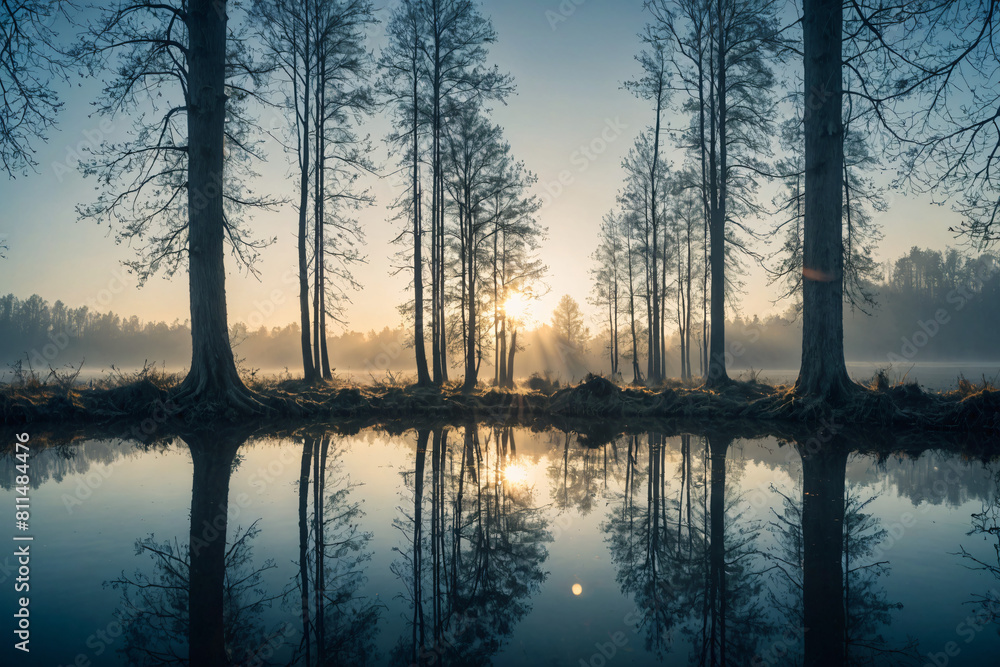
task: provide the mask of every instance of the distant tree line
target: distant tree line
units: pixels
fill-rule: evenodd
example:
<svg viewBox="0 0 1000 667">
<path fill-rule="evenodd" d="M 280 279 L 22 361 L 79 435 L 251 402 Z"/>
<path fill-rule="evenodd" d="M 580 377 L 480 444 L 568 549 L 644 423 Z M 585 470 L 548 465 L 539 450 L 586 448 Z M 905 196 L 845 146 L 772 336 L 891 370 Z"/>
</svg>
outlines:
<svg viewBox="0 0 1000 667">
<path fill-rule="evenodd" d="M 863 283 L 875 304 L 870 314 L 855 308 L 845 320 L 845 348 L 848 360 L 890 364 L 904 372 L 908 363 L 934 361 L 998 361 L 994 333 L 1000 329 L 1000 256 L 995 254 L 969 255 L 951 247 L 944 252 L 916 248 L 882 267 L 878 279 Z M 68 308 L 61 300 L 50 304 L 36 294 L 22 300 L 10 294 L 0 297 L 0 362 L 9 365 L 20 359 L 40 373 L 85 361 L 89 372 L 115 364 L 125 368 L 164 363 L 171 371 L 184 367 L 190 355 L 190 322 L 141 322 L 138 317 L 91 311 L 87 306 Z M 518 347 L 523 350 L 516 375 L 506 376 L 509 381 L 535 373 L 563 382 L 583 379 L 588 372 L 611 374 L 616 351 L 629 348 L 630 333 L 608 326 L 592 335 L 579 304 L 569 296 L 561 298 L 550 321 L 520 332 Z M 409 346 L 411 331 L 402 325 L 366 333 L 349 331 L 327 337 L 331 372 L 342 378 L 368 382 L 416 372 Z M 801 317 L 793 304 L 783 314 L 746 318 L 738 314 L 727 322 L 739 352 L 727 360 L 733 368 L 788 369 L 796 367 L 796 342 L 801 335 Z M 251 328 L 239 321 L 229 331 L 238 364 L 245 374 L 257 370 L 269 374 L 297 367 L 296 351 L 302 328 L 297 322 L 283 326 Z M 677 330 L 666 341 L 666 372 L 681 375 L 686 367 Z M 647 359 L 647 320 L 637 318 L 637 358 Z M 619 312 L 626 313 L 627 304 L 622 300 Z"/>
</svg>

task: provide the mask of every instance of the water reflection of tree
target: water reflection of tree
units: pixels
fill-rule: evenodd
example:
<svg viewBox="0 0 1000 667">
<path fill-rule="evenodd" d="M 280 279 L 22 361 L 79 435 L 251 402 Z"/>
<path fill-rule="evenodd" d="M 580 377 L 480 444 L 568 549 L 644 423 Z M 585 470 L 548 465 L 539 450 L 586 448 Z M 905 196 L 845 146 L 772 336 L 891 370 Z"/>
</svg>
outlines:
<svg viewBox="0 0 1000 667">
<path fill-rule="evenodd" d="M 411 609 L 409 637 L 403 637 L 393 651 L 392 664 L 488 665 L 517 624 L 530 610 L 530 598 L 546 577 L 540 566 L 548 556 L 544 543 L 551 539 L 541 511 L 534 506 L 534 490 L 523 483 L 508 478 L 506 472 L 516 460 L 516 446 L 511 429 L 496 427 L 483 434 L 472 424 L 466 426 L 459 446 L 450 448 L 447 429 L 418 429 L 415 471 L 404 476 L 409 508 L 395 523 L 406 539 L 392 570 L 403 582 Z"/>
<path fill-rule="evenodd" d="M 154 564 L 150 575 L 138 570 L 130 577 L 124 573 L 108 585 L 121 590 L 123 603 L 119 611 L 124 646 L 121 650 L 130 665 L 190 664 L 216 667 L 231 664 L 255 664 L 266 646 L 271 652 L 283 633 L 281 629 L 266 630 L 261 616 L 274 598 L 268 596 L 262 585 L 262 573 L 275 566 L 270 560 L 255 568 L 250 542 L 260 533 L 255 521 L 246 531 L 236 528 L 233 542 L 226 548 L 229 517 L 229 485 L 238 450 L 248 437 L 245 431 L 196 432 L 184 436 L 192 455 L 193 469 L 190 534 L 186 544 L 177 538 L 158 543 L 152 535 L 136 542 L 136 553 L 149 555 Z"/>
<path fill-rule="evenodd" d="M 881 577 L 889 574 L 891 567 L 888 561 L 876 559 L 879 554 L 879 545 L 886 541 L 888 532 L 875 515 L 865 511 L 878 496 L 860 497 L 858 489 L 847 486 L 845 490 L 842 555 L 844 623 L 844 652 L 848 664 L 867 664 L 878 658 L 885 662 L 887 654 L 909 655 L 914 647 L 909 645 L 894 649 L 881 630 L 892 623 L 892 612 L 902 608 L 902 604 L 889 602 L 886 590 L 878 583 Z M 770 522 L 769 529 L 775 537 L 776 551 L 770 555 L 777 585 L 768 593 L 772 608 L 778 611 L 786 625 L 796 631 L 786 633 L 784 648 L 788 650 L 787 661 L 802 660 L 801 628 L 805 626 L 802 594 L 804 546 L 801 500 L 783 493 L 772 486 L 772 490 L 782 497 L 782 513 L 774 512 L 774 520 Z"/>
<path fill-rule="evenodd" d="M 982 511 L 971 515 L 971 528 L 966 535 L 982 535 L 984 540 L 993 539 L 993 559 L 984 559 L 976 556 L 961 545 L 959 553 L 971 569 L 980 570 L 990 574 L 996 579 L 1000 579 L 1000 470 L 994 474 L 995 487 L 991 500 L 983 502 Z M 978 593 L 973 596 L 972 603 L 976 609 L 977 621 L 1000 624 L 1000 595 L 994 589 L 985 594 Z"/>
<path fill-rule="evenodd" d="M 586 446 L 586 439 L 580 436 L 578 445 L 574 446 L 574 434 L 570 432 L 555 432 L 561 452 L 553 456 L 547 471 L 550 480 L 551 496 L 555 506 L 561 510 L 572 509 L 584 517 L 591 512 L 598 492 L 606 489 L 608 465 L 607 447 L 596 447 Z"/>
<path fill-rule="evenodd" d="M 693 643 L 691 661 L 699 665 L 738 664 L 748 655 L 752 655 L 758 638 L 770 632 L 759 602 L 762 584 L 758 575 L 757 523 L 743 516 L 739 494 L 726 493 L 726 457 L 732 440 L 724 437 L 706 438 L 700 447 L 693 447 L 691 436 L 681 436 L 677 489 L 671 491 L 667 466 L 667 440 L 659 433 L 650 433 L 643 453 L 641 437 L 628 436 L 624 492 L 605 525 L 619 584 L 625 594 L 632 596 L 640 615 L 639 624 L 646 628 L 647 648 L 661 656 L 671 650 L 674 633 L 681 632 Z"/>
<path fill-rule="evenodd" d="M 775 538 L 776 548 L 769 556 L 776 582 L 768 597 L 786 626 L 780 640 L 764 649 L 761 658 L 774 664 L 838 665 L 875 664 L 914 664 L 918 659 L 916 641 L 894 642 L 883 634 L 883 629 L 892 623 L 892 612 L 902 606 L 889 600 L 879 580 L 890 571 L 889 561 L 879 560 L 880 547 L 889 535 L 868 507 L 878 496 L 863 497 L 846 483 L 846 469 L 851 445 L 838 437 L 823 445 L 814 440 L 797 446 L 802 462 L 801 491 L 789 496 L 772 487 L 782 498 L 782 513 L 775 510 L 769 528 Z"/>
<path fill-rule="evenodd" d="M 340 441 L 325 433 L 305 435 L 298 483 L 299 571 L 287 593 L 287 601 L 301 616 L 301 637 L 292 662 L 305 665 L 364 665 L 373 663 L 376 658 L 375 638 L 381 607 L 359 593 L 366 580 L 365 567 L 373 555 L 368 546 L 373 535 L 359 528 L 364 513 L 360 501 L 353 501 L 350 496 L 356 487 L 342 471 Z M 313 512 L 308 511 L 311 496 Z"/>
</svg>

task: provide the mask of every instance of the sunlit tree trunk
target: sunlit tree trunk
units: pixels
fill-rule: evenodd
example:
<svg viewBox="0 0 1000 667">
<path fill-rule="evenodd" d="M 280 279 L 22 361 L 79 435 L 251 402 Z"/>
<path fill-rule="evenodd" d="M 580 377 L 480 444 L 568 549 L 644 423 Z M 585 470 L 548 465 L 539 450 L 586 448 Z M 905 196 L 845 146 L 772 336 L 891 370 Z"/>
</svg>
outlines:
<svg viewBox="0 0 1000 667">
<path fill-rule="evenodd" d="M 508 353 L 507 364 L 507 384 L 508 388 L 514 388 L 515 381 L 514 378 L 514 364 L 515 354 L 517 350 L 517 330 L 516 328 L 512 330 L 511 341 Z"/>
</svg>

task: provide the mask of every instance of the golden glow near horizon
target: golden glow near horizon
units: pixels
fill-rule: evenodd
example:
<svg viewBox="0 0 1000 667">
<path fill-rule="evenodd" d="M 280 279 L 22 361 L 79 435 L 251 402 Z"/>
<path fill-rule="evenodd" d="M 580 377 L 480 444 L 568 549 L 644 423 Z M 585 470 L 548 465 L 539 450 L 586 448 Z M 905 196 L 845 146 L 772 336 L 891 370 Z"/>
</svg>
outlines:
<svg viewBox="0 0 1000 667">
<path fill-rule="evenodd" d="M 582 585 L 578 583 L 572 584 L 572 592 L 574 596 L 579 596 L 583 593 Z"/>
</svg>

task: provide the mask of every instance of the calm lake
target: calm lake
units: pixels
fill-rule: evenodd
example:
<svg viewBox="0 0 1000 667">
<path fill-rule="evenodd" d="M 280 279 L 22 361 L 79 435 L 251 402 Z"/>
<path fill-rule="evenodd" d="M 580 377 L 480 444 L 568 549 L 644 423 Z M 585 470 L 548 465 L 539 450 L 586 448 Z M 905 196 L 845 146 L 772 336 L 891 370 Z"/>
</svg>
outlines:
<svg viewBox="0 0 1000 667">
<path fill-rule="evenodd" d="M 30 464 L 30 657 L 12 648 L 16 560 L 9 545 L 0 558 L 5 626 L 0 664 L 63 665 L 177 664 L 187 658 L 190 625 L 199 652 L 224 644 L 231 664 L 430 665 L 797 665 L 845 648 L 852 664 L 994 665 L 1000 652 L 999 463 L 962 454 L 969 446 L 910 447 L 877 455 L 837 436 L 796 443 L 773 438 L 737 439 L 724 433 L 667 435 L 657 431 L 601 437 L 570 432 L 472 425 L 407 429 L 368 428 L 350 435 L 312 427 L 264 437 L 233 429 L 150 444 L 96 438 L 51 447 L 35 434 Z M 14 512 L 17 462 L 10 453 L 0 461 L 1 504 Z"/>
</svg>

